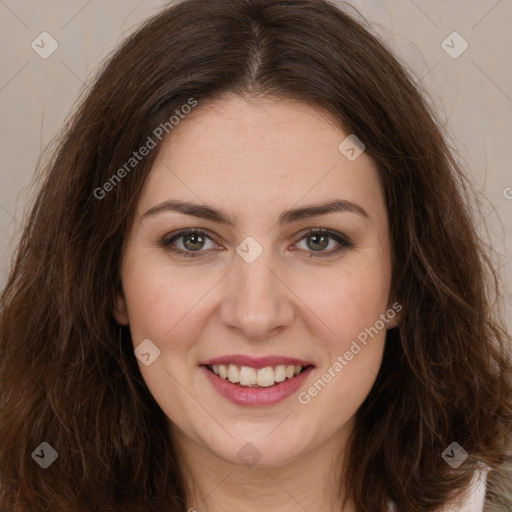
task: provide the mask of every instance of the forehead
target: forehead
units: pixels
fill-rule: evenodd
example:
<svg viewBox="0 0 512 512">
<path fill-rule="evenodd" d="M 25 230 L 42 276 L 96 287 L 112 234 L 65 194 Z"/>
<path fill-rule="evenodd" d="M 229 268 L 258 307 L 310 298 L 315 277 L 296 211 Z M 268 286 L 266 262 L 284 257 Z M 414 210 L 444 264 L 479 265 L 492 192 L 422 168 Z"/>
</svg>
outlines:
<svg viewBox="0 0 512 512">
<path fill-rule="evenodd" d="M 352 162 L 341 152 L 339 146 L 349 135 L 330 118 L 329 114 L 313 106 L 290 100 L 265 99 L 249 100 L 234 96 L 198 105 L 191 113 L 184 117 L 163 142 L 156 160 L 148 176 L 141 196 L 140 207 L 146 209 L 170 197 L 217 204 L 227 210 L 261 211 L 267 206 L 271 208 L 295 204 L 300 201 L 309 203 L 340 198 L 353 201 L 365 201 L 373 210 L 384 207 L 382 192 L 374 163 L 364 152 Z"/>
</svg>

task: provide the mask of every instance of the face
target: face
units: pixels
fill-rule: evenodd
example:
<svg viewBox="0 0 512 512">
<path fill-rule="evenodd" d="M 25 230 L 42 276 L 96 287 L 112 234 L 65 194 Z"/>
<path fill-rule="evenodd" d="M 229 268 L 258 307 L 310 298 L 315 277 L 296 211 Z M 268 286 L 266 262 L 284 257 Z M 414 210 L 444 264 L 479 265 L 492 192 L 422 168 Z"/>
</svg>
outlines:
<svg viewBox="0 0 512 512">
<path fill-rule="evenodd" d="M 355 414 L 372 387 L 381 364 L 386 330 L 398 324 L 398 309 L 390 297 L 391 260 L 387 213 L 383 194 L 373 162 L 364 152 L 356 158 L 358 147 L 349 141 L 337 147 L 348 137 L 318 109 L 291 101 L 251 100 L 229 97 L 200 105 L 176 126 L 166 139 L 144 185 L 132 229 L 126 241 L 122 267 L 123 296 L 118 296 L 118 323 L 129 324 L 140 370 L 149 390 L 168 418 L 172 434 L 224 461 L 242 465 L 248 457 L 267 467 L 285 464 L 349 433 Z"/>
</svg>

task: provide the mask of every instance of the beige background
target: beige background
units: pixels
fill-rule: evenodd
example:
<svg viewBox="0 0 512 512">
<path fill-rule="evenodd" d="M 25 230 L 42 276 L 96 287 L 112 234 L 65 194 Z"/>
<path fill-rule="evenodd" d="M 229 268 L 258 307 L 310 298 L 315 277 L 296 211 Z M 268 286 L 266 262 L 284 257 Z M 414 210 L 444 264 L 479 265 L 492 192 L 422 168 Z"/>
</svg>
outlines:
<svg viewBox="0 0 512 512">
<path fill-rule="evenodd" d="M 375 25 L 375 29 L 413 70 L 419 83 L 427 90 L 453 136 L 453 144 L 466 162 L 476 188 L 486 196 L 482 211 L 490 228 L 492 243 L 501 256 L 500 268 L 508 283 L 512 283 L 512 176 L 510 159 L 512 139 L 512 30 L 512 0 L 360 0 L 351 2 Z M 142 20 L 155 13 L 169 1 L 111 0 L 0 0 L 0 120 L 0 152 L 2 159 L 0 184 L 0 286 L 5 281 L 27 201 L 30 181 L 42 150 L 54 137 L 100 62 L 113 50 L 120 39 L 132 32 Z M 31 42 L 45 30 L 58 42 L 58 48 L 48 59 L 42 59 L 31 47 Z M 468 42 L 469 48 L 454 60 L 443 50 L 441 43 L 455 30 Z M 507 296 L 508 319 L 512 319 L 512 300 Z"/>
</svg>

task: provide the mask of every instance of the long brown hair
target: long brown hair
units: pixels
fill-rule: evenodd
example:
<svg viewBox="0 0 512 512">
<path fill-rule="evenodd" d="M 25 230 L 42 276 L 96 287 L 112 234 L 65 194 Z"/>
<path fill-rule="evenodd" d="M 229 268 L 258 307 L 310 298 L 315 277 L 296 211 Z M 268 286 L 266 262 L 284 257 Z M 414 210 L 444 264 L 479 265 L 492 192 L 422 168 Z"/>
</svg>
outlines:
<svg viewBox="0 0 512 512">
<path fill-rule="evenodd" d="M 146 387 L 135 360 L 129 329 L 118 326 L 114 318 L 115 296 L 121 290 L 120 273 L 123 242 L 131 224 L 141 188 L 155 158 L 158 146 L 109 187 L 103 187 L 169 117 L 193 98 L 197 105 L 226 93 L 296 99 L 318 107 L 333 117 L 346 132 L 356 134 L 377 165 L 389 212 L 393 252 L 393 295 L 403 306 L 401 326 L 388 332 L 383 362 L 376 383 L 358 412 L 344 475 L 346 490 L 360 512 L 383 512 L 391 499 L 400 511 L 434 511 L 467 485 L 479 461 L 496 468 L 505 460 L 512 441 L 510 338 L 495 307 L 500 285 L 488 248 L 479 238 L 472 215 L 468 182 L 448 148 L 434 115 L 404 69 L 362 21 L 324 0 L 185 0 L 150 19 L 110 58 L 63 132 L 29 214 L 0 304 L 0 509 L 4 511 L 185 511 L 185 488 L 164 415 Z M 452 469 L 440 454 L 455 440 L 470 454 L 458 469 Z M 44 470 L 30 456 L 45 441 L 58 453 L 58 459 Z"/>
</svg>

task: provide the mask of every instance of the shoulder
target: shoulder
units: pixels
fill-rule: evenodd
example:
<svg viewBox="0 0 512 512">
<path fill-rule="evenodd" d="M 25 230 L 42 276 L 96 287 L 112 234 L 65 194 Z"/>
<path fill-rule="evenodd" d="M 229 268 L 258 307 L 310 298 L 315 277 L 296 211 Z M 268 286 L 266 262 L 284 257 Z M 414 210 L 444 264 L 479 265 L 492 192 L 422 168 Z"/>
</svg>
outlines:
<svg viewBox="0 0 512 512">
<path fill-rule="evenodd" d="M 440 512 L 483 512 L 485 499 L 487 477 L 488 469 L 475 470 L 470 486 L 461 502 L 455 505 L 449 505 L 438 511 Z M 393 503 L 390 503 L 389 508 L 389 512 L 399 512 Z"/>
<path fill-rule="evenodd" d="M 471 484 L 462 503 L 460 505 L 447 507 L 445 512 L 482 512 L 484 509 L 487 477 L 488 469 L 482 469 L 476 471 L 473 476 Z"/>
</svg>

